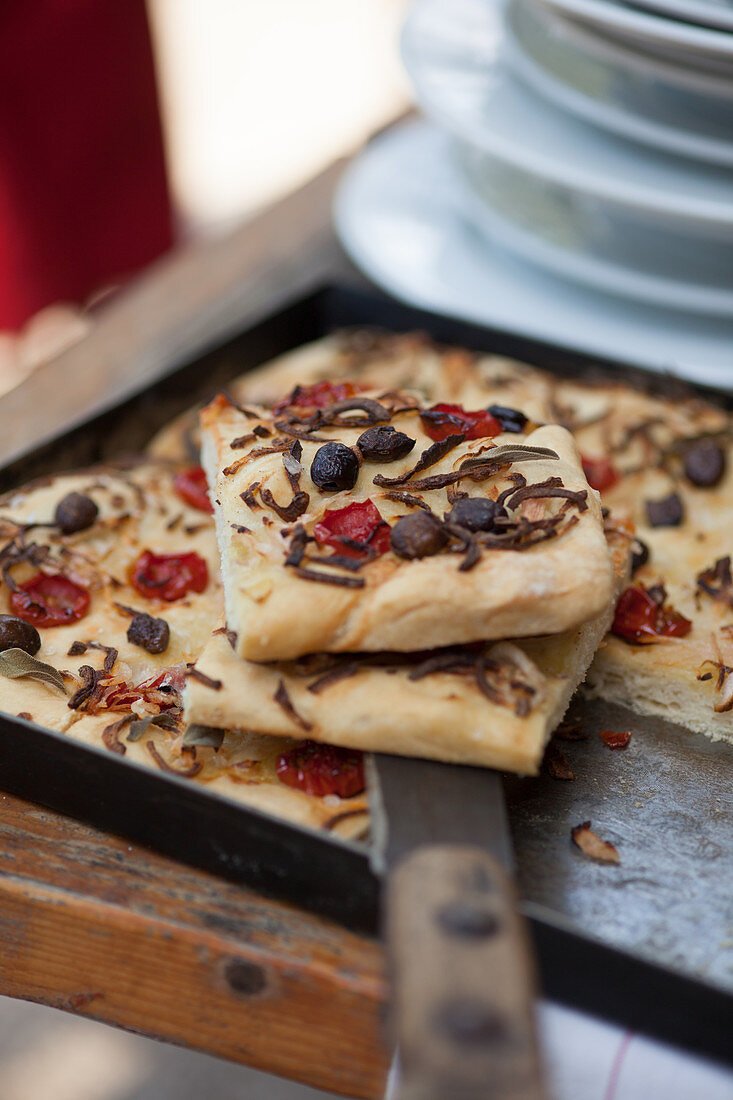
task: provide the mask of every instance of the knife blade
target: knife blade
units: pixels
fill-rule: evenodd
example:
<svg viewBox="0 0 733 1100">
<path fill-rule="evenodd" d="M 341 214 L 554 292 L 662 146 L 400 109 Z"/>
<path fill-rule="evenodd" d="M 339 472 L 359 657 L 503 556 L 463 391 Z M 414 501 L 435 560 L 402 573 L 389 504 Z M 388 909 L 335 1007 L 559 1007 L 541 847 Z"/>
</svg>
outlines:
<svg viewBox="0 0 733 1100">
<path fill-rule="evenodd" d="M 383 917 L 392 981 L 392 1017 L 400 1069 L 393 1097 L 397 1100 L 535 1100 L 543 1096 L 533 1017 L 535 978 L 527 934 L 519 916 L 511 880 L 512 862 L 510 837 L 499 773 L 488 770 L 374 753 L 368 760 L 373 828 L 372 862 L 376 872 L 387 877 Z"/>
</svg>

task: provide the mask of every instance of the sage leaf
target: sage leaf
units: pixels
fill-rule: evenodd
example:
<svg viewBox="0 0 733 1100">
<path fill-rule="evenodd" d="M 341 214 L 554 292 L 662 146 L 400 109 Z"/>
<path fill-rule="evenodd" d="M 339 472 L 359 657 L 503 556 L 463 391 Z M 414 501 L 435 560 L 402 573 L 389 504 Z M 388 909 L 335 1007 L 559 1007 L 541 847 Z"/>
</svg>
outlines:
<svg viewBox="0 0 733 1100">
<path fill-rule="evenodd" d="M 221 747 L 224 739 L 225 731 L 214 727 L 196 724 L 191 724 L 187 728 L 184 734 L 182 742 L 182 747 L 211 747 L 217 750 Z"/>
<path fill-rule="evenodd" d="M 504 445 L 492 448 L 479 455 L 467 457 L 461 465 L 461 469 L 467 469 L 477 466 L 500 462 L 506 464 L 542 458 L 555 460 L 559 458 L 558 454 L 549 448 L 518 445 Z"/>
<path fill-rule="evenodd" d="M 35 658 L 20 648 L 11 648 L 0 653 L 0 674 L 11 679 L 22 678 L 27 678 L 48 684 L 60 690 L 64 695 L 68 694 L 63 678 L 57 669 L 50 665 Z"/>
<path fill-rule="evenodd" d="M 167 730 L 173 730 L 177 728 L 177 721 L 165 712 L 157 715 L 151 715 L 137 720 L 132 723 L 126 738 L 127 742 L 136 742 L 145 734 L 151 724 Z"/>
</svg>

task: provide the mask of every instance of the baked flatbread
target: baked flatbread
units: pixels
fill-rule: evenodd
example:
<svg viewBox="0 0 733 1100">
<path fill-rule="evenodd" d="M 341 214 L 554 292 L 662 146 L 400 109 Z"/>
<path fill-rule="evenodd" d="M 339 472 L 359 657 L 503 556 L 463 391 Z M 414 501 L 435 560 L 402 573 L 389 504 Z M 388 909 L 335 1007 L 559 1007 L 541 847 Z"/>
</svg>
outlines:
<svg viewBox="0 0 733 1100">
<path fill-rule="evenodd" d="M 495 431 L 438 427 L 431 417 L 439 415 L 406 392 L 371 392 L 319 409 L 306 421 L 300 408 L 286 404 L 273 412 L 236 406 L 220 396 L 202 413 L 203 461 L 213 493 L 225 593 L 226 619 L 239 656 L 258 661 L 292 659 L 312 652 L 413 651 L 454 644 L 565 631 L 604 613 L 612 597 L 613 578 L 597 494 L 588 488 L 573 441 L 563 428 L 547 426 L 524 435 L 495 422 Z M 355 506 L 373 509 L 378 526 L 365 541 L 329 538 L 329 528 Z M 464 494 L 494 500 L 500 514 L 482 530 L 468 530 L 455 519 Z M 376 462 L 362 441 L 374 430 L 398 434 L 409 451 L 393 460 Z M 331 466 L 320 461 L 336 447 L 343 461 L 331 478 Z M 486 417 L 485 411 L 461 411 L 461 416 Z M 340 480 L 343 467 L 351 481 Z"/>
<path fill-rule="evenodd" d="M 481 765 L 527 774 L 537 773 L 547 741 L 559 723 L 611 620 L 612 607 L 577 629 L 557 636 L 507 641 L 414 654 L 327 655 L 290 662 L 259 664 L 240 659 L 223 632 L 213 636 L 196 665 L 207 680 L 189 680 L 183 699 L 188 720 L 216 727 L 255 729 L 280 736 L 302 735 L 338 746 L 432 758 L 453 763 Z M 624 580 L 629 540 L 619 539 L 615 553 L 617 587 Z"/>
<path fill-rule="evenodd" d="M 343 800 L 314 795 L 286 785 L 277 772 L 277 761 L 295 746 L 251 734 L 235 735 L 217 752 L 205 732 L 187 731 L 181 715 L 181 694 L 189 667 L 200 653 L 223 611 L 215 533 L 206 498 L 192 494 L 200 507 L 193 507 L 178 491 L 180 470 L 162 463 L 147 462 L 123 468 L 105 467 L 46 479 L 9 494 L 0 501 L 0 563 L 5 568 L 0 589 L 0 614 L 17 616 L 13 593 L 23 593 L 27 581 L 42 575 L 63 579 L 30 591 L 37 601 L 59 602 L 72 609 L 73 622 L 38 625 L 40 646 L 33 655 L 18 649 L 0 651 L 0 709 L 136 763 L 170 771 L 236 801 L 302 824 L 333 828 L 342 835 L 357 835 L 366 827 L 365 794 Z M 152 587 L 142 592 L 131 578 L 144 551 L 160 555 L 187 555 L 188 566 L 199 562 L 194 586 L 176 596 L 154 574 Z M 64 534 L 55 520 L 57 506 L 72 493 L 92 504 L 75 503 L 77 521 L 90 520 L 82 529 Z M 164 621 L 168 629 L 167 643 L 149 632 L 127 637 L 136 612 Z M 22 613 L 38 622 L 40 609 Z M 144 639 L 157 653 L 139 643 Z"/>
<path fill-rule="evenodd" d="M 642 646 L 630 644 L 612 635 L 597 655 L 587 686 L 598 693 L 642 711 L 662 715 L 714 736 L 733 737 L 733 711 L 728 709 L 733 677 L 726 669 L 733 665 L 730 640 L 733 612 L 724 595 L 714 599 L 697 584 L 697 577 L 731 554 L 732 491 L 729 478 L 713 488 L 693 486 L 684 474 L 684 454 L 708 436 L 717 441 L 730 460 L 730 418 L 723 410 L 680 389 L 664 400 L 623 381 L 563 379 L 542 370 L 504 358 L 439 347 L 421 334 L 394 335 L 365 330 L 338 333 L 299 349 L 236 380 L 230 389 L 235 399 L 272 405 L 296 386 L 341 379 L 382 388 L 399 386 L 417 391 L 424 400 L 456 402 L 468 408 L 497 404 L 523 410 L 535 423 L 559 422 L 573 433 L 593 484 L 614 509 L 633 518 L 650 552 L 649 562 L 636 576 L 646 588 L 661 580 L 667 585 L 667 607 L 677 608 L 693 625 L 687 636 Z M 659 499 L 675 491 L 682 497 L 685 518 L 678 528 L 652 528 L 648 522 L 645 500 Z M 170 454 L 181 456 L 184 443 L 180 424 L 166 435 Z M 188 414 L 185 440 L 191 454 L 199 447 L 194 414 Z"/>
</svg>

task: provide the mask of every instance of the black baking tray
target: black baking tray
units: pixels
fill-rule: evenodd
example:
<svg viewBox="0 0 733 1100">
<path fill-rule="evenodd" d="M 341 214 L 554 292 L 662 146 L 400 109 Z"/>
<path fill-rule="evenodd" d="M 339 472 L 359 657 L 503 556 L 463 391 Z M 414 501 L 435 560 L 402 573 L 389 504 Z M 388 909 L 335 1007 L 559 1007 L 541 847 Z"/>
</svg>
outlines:
<svg viewBox="0 0 733 1100">
<path fill-rule="evenodd" d="M 635 728 L 634 753 L 603 754 L 598 737 L 568 749 L 578 780 L 574 783 L 505 777 L 523 908 L 533 932 L 543 989 L 548 996 L 675 1044 L 733 1063 L 728 1023 L 733 1016 L 733 971 L 718 962 L 727 949 L 721 928 L 730 917 L 732 831 L 724 809 L 731 750 L 652 719 L 646 719 L 594 702 L 576 704 L 590 727 Z M 158 771 L 152 771 L 18 719 L 0 716 L 0 788 L 152 848 L 174 858 L 295 903 L 361 932 L 374 933 L 378 928 L 379 882 L 370 868 L 368 846 L 287 824 Z M 235 376 L 277 354 L 340 327 L 371 325 L 394 331 L 421 329 L 439 341 L 517 358 L 567 376 L 612 375 L 638 387 L 681 397 L 696 393 L 731 407 L 731 396 L 607 360 L 407 307 L 377 292 L 329 285 L 179 367 L 146 389 L 0 470 L 0 492 L 47 474 L 136 452 L 173 416 L 222 388 Z M 579 857 L 569 842 L 569 827 L 588 817 L 608 819 L 608 799 L 614 809 L 602 835 L 621 843 L 630 870 L 602 867 Z M 631 817 L 635 820 L 632 842 L 618 832 Z M 669 812 L 669 792 L 678 788 L 677 817 Z M 674 907 L 674 893 L 685 902 L 684 914 Z"/>
</svg>

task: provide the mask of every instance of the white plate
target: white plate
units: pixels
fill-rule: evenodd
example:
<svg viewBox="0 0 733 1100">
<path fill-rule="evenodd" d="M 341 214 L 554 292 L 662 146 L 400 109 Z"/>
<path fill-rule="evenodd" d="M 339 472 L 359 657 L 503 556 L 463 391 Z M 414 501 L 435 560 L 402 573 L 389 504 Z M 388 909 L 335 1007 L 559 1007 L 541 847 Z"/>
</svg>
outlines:
<svg viewBox="0 0 733 1100">
<path fill-rule="evenodd" d="M 733 36 L 721 31 L 695 25 L 626 7 L 611 0 L 542 0 L 547 3 L 577 18 L 630 40 L 640 47 L 652 46 L 669 48 L 716 61 L 733 62 Z"/>
<path fill-rule="evenodd" d="M 733 190 L 730 171 L 716 165 L 704 165 L 639 146 L 600 130 L 541 100 L 511 74 L 499 59 L 502 45 L 502 8 L 498 0 L 421 0 L 413 8 L 403 31 L 403 59 L 424 112 L 460 137 L 512 165 L 573 190 L 646 211 L 651 218 L 697 221 L 704 232 L 717 225 L 725 233 L 733 227 Z"/>
<path fill-rule="evenodd" d="M 733 166 L 733 81 L 654 57 L 613 40 L 535 0 L 512 0 L 507 10 L 506 37 L 502 51 L 510 68 L 541 96 L 595 124 L 636 141 L 680 155 Z"/>
<path fill-rule="evenodd" d="M 367 275 L 397 297 L 414 305 L 570 347 L 589 354 L 621 359 L 727 389 L 733 388 L 733 324 L 725 321 L 640 305 L 596 292 L 550 276 L 497 247 L 492 249 L 468 224 L 457 202 L 459 193 L 446 138 L 427 123 L 405 124 L 374 141 L 350 166 L 343 178 L 335 203 L 336 227 L 346 250 Z"/>
<path fill-rule="evenodd" d="M 671 18 L 686 20 L 691 23 L 726 30 L 733 31 L 733 4 L 728 0 L 627 0 L 631 6 L 659 13 Z"/>
<path fill-rule="evenodd" d="M 498 243 L 538 265 L 589 286 L 660 307 L 723 316 L 733 321 L 733 239 L 702 238 L 686 233 L 673 232 L 671 226 L 658 227 L 648 218 L 629 217 L 610 203 L 589 199 L 510 167 L 470 147 L 457 145 L 455 152 L 460 184 L 465 181 L 465 197 L 458 199 L 490 243 Z"/>
</svg>

